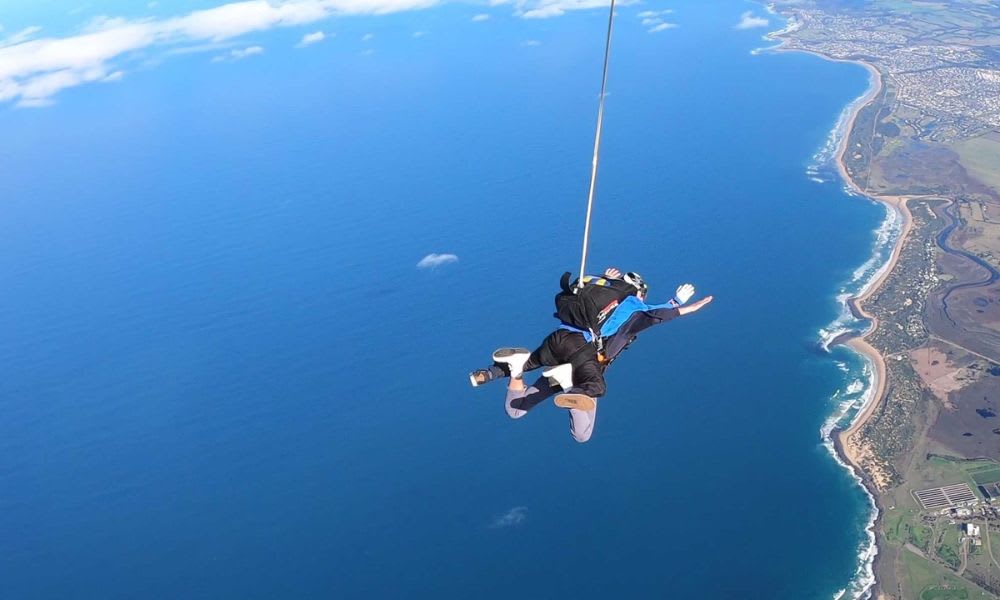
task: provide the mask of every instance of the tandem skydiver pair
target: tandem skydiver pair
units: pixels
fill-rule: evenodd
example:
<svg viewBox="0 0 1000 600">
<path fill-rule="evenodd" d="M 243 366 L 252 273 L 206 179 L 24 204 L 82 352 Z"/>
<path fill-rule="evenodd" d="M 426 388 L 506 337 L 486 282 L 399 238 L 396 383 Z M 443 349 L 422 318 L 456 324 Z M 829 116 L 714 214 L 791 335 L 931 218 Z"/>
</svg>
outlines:
<svg viewBox="0 0 1000 600">
<path fill-rule="evenodd" d="M 507 414 L 514 419 L 520 418 L 541 402 L 554 395 L 555 405 L 569 410 L 570 431 L 576 442 L 587 442 L 592 435 L 596 417 L 597 401 L 606 391 L 604 372 L 641 331 L 678 317 L 696 312 L 711 302 L 712 295 L 687 305 L 696 290 L 687 283 L 677 287 L 674 298 L 662 304 L 647 304 L 648 284 L 636 273 L 622 273 L 616 268 L 608 268 L 602 277 L 586 276 L 570 285 L 570 273 L 564 274 L 561 283 L 562 290 L 556 297 L 556 317 L 561 324 L 532 352 L 525 348 L 501 348 L 493 353 L 494 365 L 469 373 L 473 387 L 503 378 L 509 378 L 505 403 Z M 547 367 L 534 383 L 528 387 L 523 380 L 523 373 Z"/>
</svg>

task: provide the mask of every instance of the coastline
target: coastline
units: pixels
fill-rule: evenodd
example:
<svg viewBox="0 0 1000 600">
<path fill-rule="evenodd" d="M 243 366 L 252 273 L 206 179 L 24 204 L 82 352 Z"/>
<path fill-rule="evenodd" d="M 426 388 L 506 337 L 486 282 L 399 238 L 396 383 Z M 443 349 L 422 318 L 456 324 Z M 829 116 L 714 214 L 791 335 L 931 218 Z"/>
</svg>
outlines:
<svg viewBox="0 0 1000 600">
<path fill-rule="evenodd" d="M 855 317 L 868 320 L 871 325 L 860 335 L 839 335 L 832 343 L 846 346 L 870 363 L 872 371 L 865 402 L 848 426 L 831 430 L 828 436 L 836 458 L 853 474 L 872 502 L 873 508 L 867 530 L 870 541 L 868 552 L 863 552 L 857 580 L 864 587 L 854 592 L 854 598 L 883 598 L 875 571 L 880 552 L 876 531 L 883 512 L 876 475 L 862 468 L 866 451 L 852 439 L 869 421 L 885 401 L 887 370 L 885 357 L 866 340 L 878 327 L 878 319 L 863 309 L 862 304 L 878 291 L 895 268 L 912 224 L 912 217 L 907 205 L 908 197 L 880 196 L 870 194 L 856 182 L 847 169 L 845 158 L 850 140 L 860 112 L 877 98 L 885 90 L 881 72 L 872 64 L 862 60 L 845 60 L 834 58 L 812 50 L 786 47 L 783 37 L 796 29 L 793 25 L 769 34 L 764 38 L 780 42 L 769 50 L 784 52 L 802 52 L 814 55 L 831 62 L 860 64 L 869 73 L 870 85 L 863 95 L 851 102 L 846 108 L 846 116 L 836 125 L 835 136 L 839 139 L 832 159 L 842 180 L 850 193 L 884 204 L 902 219 L 901 229 L 893 244 L 890 256 L 857 295 L 847 299 L 845 303 Z M 843 590 L 837 598 L 843 597 Z M 777 15 L 769 6 L 769 11 Z"/>
<path fill-rule="evenodd" d="M 894 270 L 904 242 L 911 228 L 912 218 L 907 205 L 908 197 L 865 196 L 887 204 L 899 213 L 903 221 L 901 230 L 894 244 L 891 256 L 880 271 L 865 288 L 861 294 L 846 300 L 854 316 L 870 321 L 871 325 L 861 336 L 848 339 L 842 343 L 867 358 L 873 366 L 872 383 L 874 391 L 865 405 L 852 421 L 848 427 L 834 432 L 837 438 L 837 446 L 843 459 L 857 469 L 861 470 L 859 450 L 857 446 L 851 439 L 870 419 L 885 399 L 886 368 L 885 357 L 865 339 L 878 328 L 878 319 L 863 308 L 863 303 L 878 291 L 890 273 Z M 838 155 L 838 163 L 842 164 Z"/>
<path fill-rule="evenodd" d="M 878 319 L 863 308 L 863 304 L 880 288 L 895 268 L 903 246 L 911 227 L 912 219 L 905 197 L 878 196 L 870 194 L 857 183 L 848 171 L 845 158 L 859 113 L 882 93 L 884 84 L 881 74 L 872 64 L 862 61 L 840 61 L 815 52 L 810 53 L 835 62 L 854 62 L 863 66 L 868 72 L 872 82 L 865 94 L 853 102 L 843 127 L 834 160 L 842 180 L 852 193 L 884 204 L 898 213 L 903 222 L 887 261 L 857 295 L 846 300 L 847 306 L 856 317 L 868 320 L 871 326 L 861 335 L 846 339 L 842 343 L 868 361 L 872 368 L 867 400 L 848 426 L 830 432 L 831 442 L 840 460 L 853 472 L 873 503 L 873 512 L 867 529 L 871 546 L 865 569 L 870 582 L 858 597 L 883 598 L 876 569 L 880 553 L 877 531 L 884 509 L 879 492 L 878 474 L 870 472 L 862 466 L 867 452 L 853 437 L 864 428 L 885 401 L 887 370 L 885 357 L 866 340 L 879 326 Z"/>
<path fill-rule="evenodd" d="M 847 428 L 832 431 L 831 435 L 841 459 L 859 472 L 867 487 L 870 479 L 861 468 L 857 452 L 849 450 L 849 438 L 864 426 L 881 403 L 884 389 L 886 367 L 884 357 L 865 340 L 878 326 L 877 319 L 862 308 L 862 304 L 878 290 L 895 267 L 910 226 L 911 218 L 904 198 L 871 195 L 857 183 L 849 173 L 844 160 L 850 139 L 860 111 L 875 99 L 881 93 L 884 86 L 880 72 L 872 64 L 859 60 L 841 60 L 810 50 L 784 47 L 783 42 L 774 51 L 808 53 L 831 62 L 860 64 L 869 72 L 871 83 L 865 93 L 850 104 L 846 119 L 837 125 L 839 141 L 833 159 L 844 183 L 853 194 L 886 204 L 898 212 L 903 220 L 901 232 L 895 241 L 889 260 L 865 286 L 860 294 L 847 299 L 847 305 L 855 316 L 871 321 L 870 327 L 859 336 L 838 337 L 834 342 L 847 346 L 870 361 L 874 370 L 870 384 L 875 391 Z M 868 490 L 875 497 L 875 489 Z"/>
</svg>

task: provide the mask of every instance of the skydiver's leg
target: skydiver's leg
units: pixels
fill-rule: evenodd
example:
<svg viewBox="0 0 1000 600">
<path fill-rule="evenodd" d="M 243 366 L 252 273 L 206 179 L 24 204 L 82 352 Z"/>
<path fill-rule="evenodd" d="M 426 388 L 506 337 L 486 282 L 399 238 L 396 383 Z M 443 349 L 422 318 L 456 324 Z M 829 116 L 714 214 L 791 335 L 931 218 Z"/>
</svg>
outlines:
<svg viewBox="0 0 1000 600">
<path fill-rule="evenodd" d="M 509 376 L 509 370 L 506 370 L 496 363 L 487 368 L 475 370 L 470 373 L 470 380 L 473 386 L 475 387 Z"/>
<path fill-rule="evenodd" d="M 544 367 L 554 367 L 569 362 L 577 355 L 582 346 L 587 345 L 582 334 L 563 330 L 556 330 L 547 336 L 536 350 L 532 352 L 524 366 L 524 371 L 529 371 Z"/>
<path fill-rule="evenodd" d="M 597 401 L 595 398 L 595 405 L 594 409 L 587 411 L 576 409 L 569 409 L 570 431 L 572 436 L 577 442 L 582 443 L 588 442 L 592 435 L 596 421 Z"/>
<path fill-rule="evenodd" d="M 504 363 L 494 362 L 491 366 L 473 371 L 470 375 L 475 385 L 480 385 L 497 380 L 497 379 L 510 377 L 510 367 Z M 535 370 L 543 366 L 539 357 L 538 350 L 535 350 L 530 356 L 528 360 L 523 367 L 523 372 L 527 372 Z"/>
<path fill-rule="evenodd" d="M 489 367 L 472 371 L 469 375 L 470 383 L 475 387 L 506 377 L 511 377 L 512 370 L 516 370 L 518 379 L 522 376 L 525 369 L 522 365 L 524 361 L 532 356 L 526 348 L 500 348 L 493 353 L 494 363 Z"/>
<path fill-rule="evenodd" d="M 578 365 L 574 366 L 572 378 L 573 378 L 573 388 L 566 391 L 569 393 L 578 393 L 586 395 L 596 399 L 606 394 L 606 386 L 603 369 L 598 361 L 594 360 L 588 360 Z"/>
<path fill-rule="evenodd" d="M 571 434 L 576 441 L 582 443 L 586 442 L 590 439 L 596 422 L 597 398 L 604 395 L 606 388 L 602 367 L 598 361 L 595 359 L 586 361 L 575 367 L 573 373 L 573 387 L 556 398 L 556 405 L 569 409 L 570 429 Z M 585 407 L 589 405 L 593 406 L 588 410 L 576 407 Z"/>
<path fill-rule="evenodd" d="M 505 406 L 508 416 L 514 419 L 520 418 L 533 408 L 546 399 L 552 396 L 555 392 L 550 385 L 547 377 L 542 377 L 530 386 L 526 386 L 521 379 L 511 379 L 507 392 Z"/>
<path fill-rule="evenodd" d="M 546 364 L 551 361 L 551 347 L 553 343 L 552 339 L 554 334 L 549 334 L 542 342 L 531 354 L 528 359 L 523 368 L 523 372 L 529 372 L 540 368 L 544 366 L 556 366 L 555 364 Z"/>
</svg>

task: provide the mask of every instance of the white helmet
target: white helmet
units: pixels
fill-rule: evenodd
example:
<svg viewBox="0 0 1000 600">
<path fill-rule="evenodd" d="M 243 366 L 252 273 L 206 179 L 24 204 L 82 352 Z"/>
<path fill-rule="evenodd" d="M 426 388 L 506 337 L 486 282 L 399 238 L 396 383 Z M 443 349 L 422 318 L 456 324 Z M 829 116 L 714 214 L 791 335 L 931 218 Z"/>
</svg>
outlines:
<svg viewBox="0 0 1000 600">
<path fill-rule="evenodd" d="M 632 272 L 624 273 L 623 279 L 638 290 L 638 294 L 642 296 L 646 295 L 648 291 L 648 285 L 638 273 Z"/>
</svg>

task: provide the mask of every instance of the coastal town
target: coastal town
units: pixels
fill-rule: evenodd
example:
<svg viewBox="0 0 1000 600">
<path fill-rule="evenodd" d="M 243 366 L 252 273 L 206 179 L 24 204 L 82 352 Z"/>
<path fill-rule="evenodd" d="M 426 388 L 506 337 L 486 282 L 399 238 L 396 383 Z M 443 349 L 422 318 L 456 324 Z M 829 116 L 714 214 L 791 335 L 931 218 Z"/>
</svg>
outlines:
<svg viewBox="0 0 1000 600">
<path fill-rule="evenodd" d="M 1000 598 L 1000 351 L 1000 135 L 1000 4 L 994 1 L 842 3 L 824 0 L 790 0 L 771 3 L 769 9 L 787 19 L 787 26 L 769 37 L 780 42 L 778 50 L 810 52 L 831 60 L 859 63 L 871 72 L 872 88 L 855 106 L 846 124 L 837 158 L 846 184 L 857 194 L 886 203 L 903 222 L 889 265 L 863 294 L 849 303 L 855 315 L 871 325 L 862 337 L 842 341 L 868 358 L 874 371 L 874 393 L 849 424 L 833 436 L 839 454 L 858 471 L 880 510 L 874 528 L 878 552 L 873 567 L 875 582 L 869 593 L 880 600 Z"/>
<path fill-rule="evenodd" d="M 875 3 L 875 7 L 860 15 L 803 10 L 792 12 L 789 26 L 782 38 L 787 49 L 804 49 L 838 60 L 853 60 L 874 63 L 891 80 L 898 102 L 917 111 L 923 118 L 909 124 L 916 126 L 916 138 L 938 141 L 977 135 L 1000 127 L 1000 68 L 991 54 L 991 40 L 985 28 L 981 30 L 975 24 L 979 18 L 984 26 L 991 21 L 990 5 L 964 3 L 961 19 L 952 19 L 950 15 L 918 19 Z"/>
</svg>

